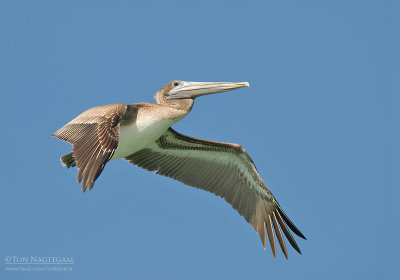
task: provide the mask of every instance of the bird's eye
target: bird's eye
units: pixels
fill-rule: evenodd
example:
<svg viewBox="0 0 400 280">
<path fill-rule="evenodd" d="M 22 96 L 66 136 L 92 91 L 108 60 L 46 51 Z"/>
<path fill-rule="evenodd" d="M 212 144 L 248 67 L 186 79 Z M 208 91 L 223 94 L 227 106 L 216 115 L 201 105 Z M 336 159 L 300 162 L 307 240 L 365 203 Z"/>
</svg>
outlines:
<svg viewBox="0 0 400 280">
<path fill-rule="evenodd" d="M 173 84 L 175 87 L 179 85 L 179 83 L 178 82 L 174 82 L 174 84 Z"/>
</svg>

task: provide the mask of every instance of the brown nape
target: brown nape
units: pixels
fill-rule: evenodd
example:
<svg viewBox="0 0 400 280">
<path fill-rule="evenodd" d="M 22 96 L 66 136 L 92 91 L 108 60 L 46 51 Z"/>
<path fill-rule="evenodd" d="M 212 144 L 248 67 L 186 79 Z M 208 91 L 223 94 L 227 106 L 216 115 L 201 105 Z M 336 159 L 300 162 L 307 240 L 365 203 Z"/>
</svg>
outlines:
<svg viewBox="0 0 400 280">
<path fill-rule="evenodd" d="M 155 94 L 154 97 L 157 102 L 157 103 L 168 106 L 175 109 L 190 112 L 193 106 L 194 102 L 194 100 L 190 98 L 188 99 L 166 99 L 170 90 L 173 88 L 173 83 L 177 81 L 172 81 L 166 85 Z"/>
<path fill-rule="evenodd" d="M 165 104 L 166 100 L 165 98 L 171 90 L 173 87 L 173 83 L 177 81 L 171 81 L 171 82 L 167 84 L 158 91 L 154 96 L 154 97 L 157 102 L 157 103 L 164 104 Z"/>
</svg>

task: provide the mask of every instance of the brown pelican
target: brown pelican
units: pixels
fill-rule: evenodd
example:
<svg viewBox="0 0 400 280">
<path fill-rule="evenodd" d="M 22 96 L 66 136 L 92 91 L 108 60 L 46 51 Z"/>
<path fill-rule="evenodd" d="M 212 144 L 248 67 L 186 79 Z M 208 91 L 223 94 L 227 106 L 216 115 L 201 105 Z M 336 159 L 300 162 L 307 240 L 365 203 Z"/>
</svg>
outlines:
<svg viewBox="0 0 400 280">
<path fill-rule="evenodd" d="M 250 156 L 241 145 L 203 140 L 186 136 L 175 131 L 170 126 L 184 117 L 191 111 L 195 97 L 227 91 L 249 86 L 248 82 L 230 83 L 171 81 L 155 94 L 156 103 L 116 104 L 94 107 L 84 112 L 54 133 L 53 136 L 73 144 L 72 152 L 62 157 L 61 161 L 64 166 L 78 168 L 77 180 L 82 183 L 82 190 L 91 189 L 108 161 L 115 159 L 122 158 L 138 166 L 161 175 L 169 177 L 187 184 L 213 193 L 223 198 L 247 220 L 259 234 L 264 248 L 267 234 L 274 257 L 276 257 L 275 235 L 286 258 L 288 257 L 282 231 L 293 248 L 301 254 L 300 250 L 288 227 L 298 236 L 306 239 L 300 231 L 286 215 L 260 176 Z"/>
</svg>

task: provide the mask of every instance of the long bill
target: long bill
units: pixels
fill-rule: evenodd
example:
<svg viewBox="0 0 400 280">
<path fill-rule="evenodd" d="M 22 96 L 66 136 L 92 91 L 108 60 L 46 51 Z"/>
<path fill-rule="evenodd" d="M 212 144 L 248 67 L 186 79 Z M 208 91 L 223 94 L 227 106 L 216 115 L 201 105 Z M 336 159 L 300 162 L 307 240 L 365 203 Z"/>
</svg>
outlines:
<svg viewBox="0 0 400 280">
<path fill-rule="evenodd" d="M 249 87 L 249 82 L 239 82 L 235 83 L 231 82 L 191 82 L 183 81 L 178 85 L 171 90 L 166 98 L 167 99 L 186 99 L 191 98 L 193 99 L 200 96 L 228 91 L 234 90 L 243 87 Z"/>
</svg>

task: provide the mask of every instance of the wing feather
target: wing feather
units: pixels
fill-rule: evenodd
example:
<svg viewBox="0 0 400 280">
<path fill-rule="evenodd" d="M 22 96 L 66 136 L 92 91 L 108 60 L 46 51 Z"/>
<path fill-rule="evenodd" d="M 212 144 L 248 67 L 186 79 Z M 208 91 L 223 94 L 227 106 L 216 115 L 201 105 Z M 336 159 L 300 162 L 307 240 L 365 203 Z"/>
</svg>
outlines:
<svg viewBox="0 0 400 280">
<path fill-rule="evenodd" d="M 270 215 L 268 214 L 265 221 L 266 225 L 271 248 L 271 249 L 273 253 L 275 259 L 276 257 L 276 246 L 275 237 L 273 232 L 273 228 Z"/>
<path fill-rule="evenodd" d="M 82 190 L 85 191 L 88 186 L 90 191 L 95 181 L 101 173 L 105 165 L 111 158 L 118 145 L 119 137 L 119 123 L 127 109 L 127 104 L 114 104 L 110 105 L 102 106 L 92 108 L 84 112 L 52 135 L 73 145 L 72 155 L 75 160 L 78 170 L 77 178 L 78 182 L 82 182 Z"/>
<path fill-rule="evenodd" d="M 272 220 L 276 235 L 281 248 L 287 260 L 288 256 L 286 246 L 281 232 L 279 226 L 274 212 L 272 212 Z"/>
<path fill-rule="evenodd" d="M 249 222 L 260 236 L 262 243 L 265 249 L 267 235 L 274 255 L 276 257 L 276 245 L 273 227 L 279 243 L 287 258 L 287 251 L 279 225 L 281 226 L 284 233 L 290 244 L 299 252 L 298 247 L 286 226 L 286 224 L 300 237 L 305 238 L 285 214 L 259 175 L 252 160 L 245 150 L 240 145 L 208 141 L 190 137 L 181 134 L 170 128 L 153 144 L 125 158 L 130 162 L 148 170 L 154 171 L 158 174 L 172 178 L 191 186 L 205 190 L 223 198 Z"/>
</svg>

